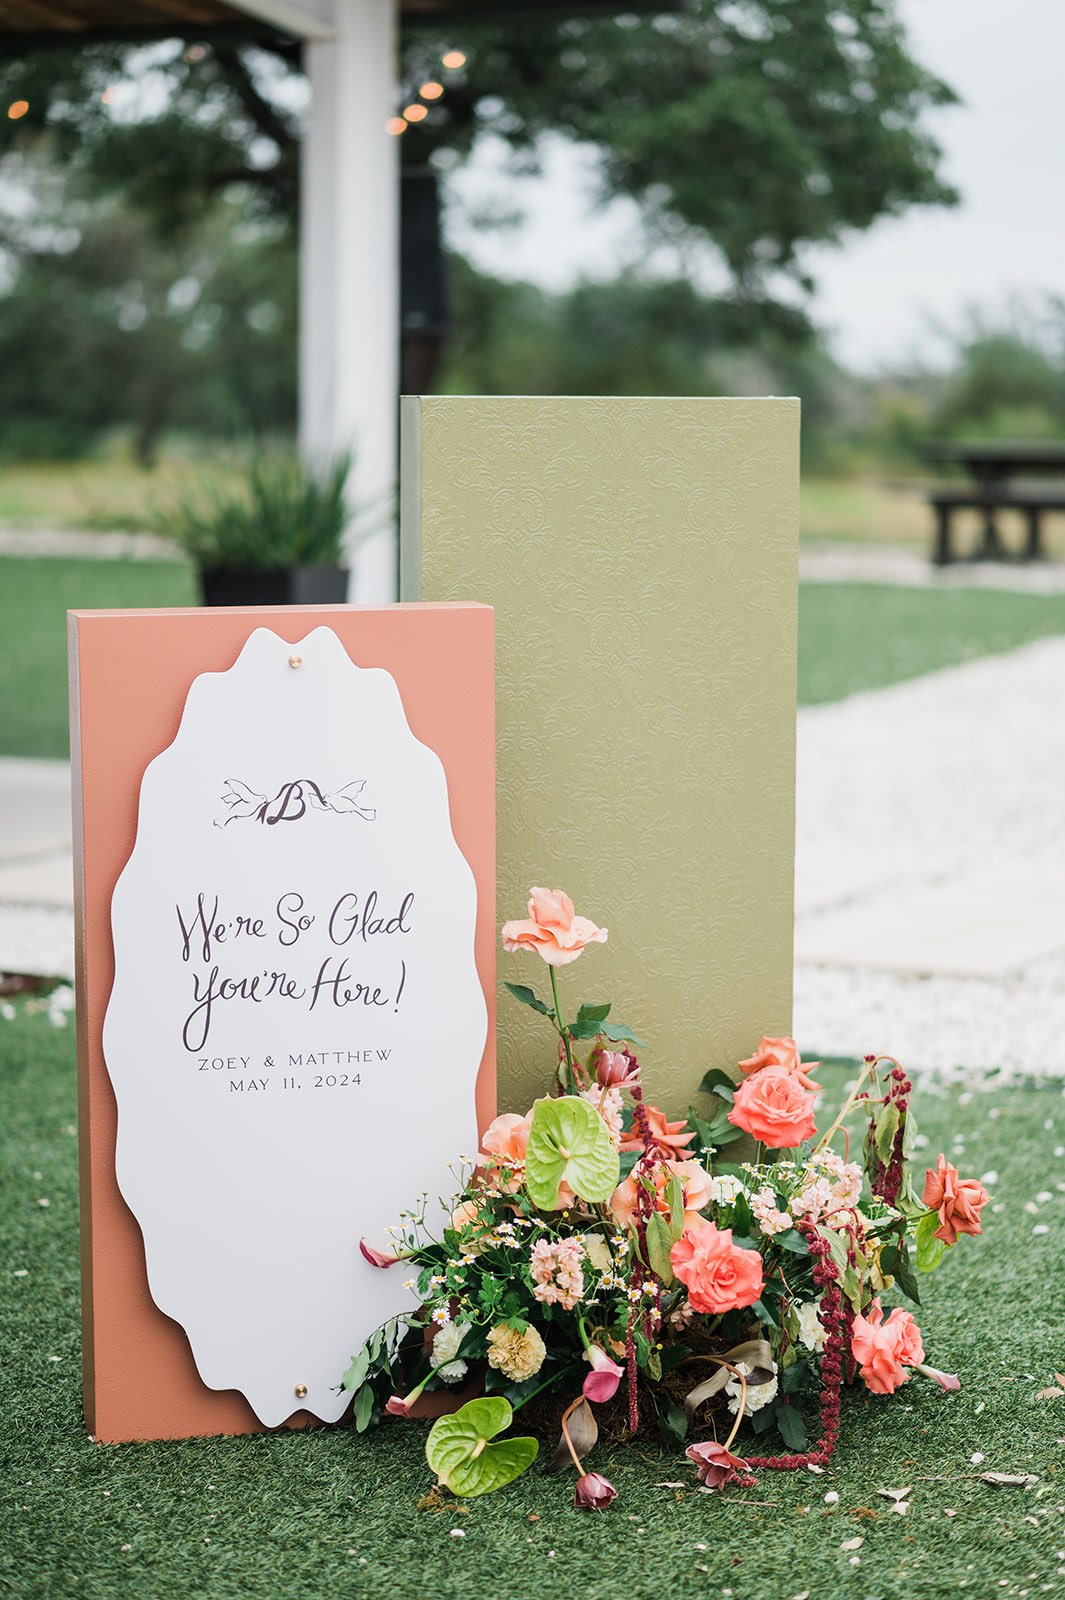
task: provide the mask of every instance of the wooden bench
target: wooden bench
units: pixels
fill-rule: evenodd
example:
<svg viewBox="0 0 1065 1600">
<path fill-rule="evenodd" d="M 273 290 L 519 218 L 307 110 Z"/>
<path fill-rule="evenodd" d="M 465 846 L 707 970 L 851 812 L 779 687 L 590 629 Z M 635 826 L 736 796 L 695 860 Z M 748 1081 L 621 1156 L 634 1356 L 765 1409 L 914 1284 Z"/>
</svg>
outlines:
<svg viewBox="0 0 1065 1600">
<path fill-rule="evenodd" d="M 980 560 L 1003 560 L 1011 557 L 1000 537 L 996 517 L 1001 510 L 1016 510 L 1024 516 L 1026 527 L 1024 547 L 1013 555 L 1013 559 L 1038 560 L 1046 557 L 1042 539 L 1042 518 L 1045 513 L 1065 511 L 1065 490 L 1039 485 L 1026 486 L 997 482 L 978 484 L 938 484 L 929 491 L 928 500 L 935 513 L 936 525 L 932 559 L 935 565 L 947 565 L 956 559 L 952 541 L 952 519 L 954 511 L 974 509 L 983 513 L 980 542 L 972 558 Z"/>
</svg>

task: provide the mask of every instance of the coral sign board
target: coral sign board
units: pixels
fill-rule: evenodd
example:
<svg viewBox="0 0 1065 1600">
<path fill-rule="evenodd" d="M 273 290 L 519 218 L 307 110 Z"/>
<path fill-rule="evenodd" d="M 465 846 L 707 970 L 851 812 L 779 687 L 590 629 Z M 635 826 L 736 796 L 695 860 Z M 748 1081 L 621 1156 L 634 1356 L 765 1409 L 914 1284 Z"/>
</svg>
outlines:
<svg viewBox="0 0 1065 1600">
<path fill-rule="evenodd" d="M 451 1153 L 476 1147 L 479 1120 L 492 1114 L 493 767 L 491 610 L 474 606 L 71 615 L 79 894 L 79 1051 L 81 1067 L 87 1417 L 98 1439 L 167 1437 L 340 1419 L 348 1398 L 338 1383 L 351 1355 L 377 1326 L 409 1304 L 397 1275 L 375 1271 L 358 1252 L 359 1236 L 381 1240 L 413 1190 L 447 1194 Z M 128 690 L 135 715 L 115 722 Z M 110 757 L 127 738 L 133 748 L 117 765 Z"/>
</svg>

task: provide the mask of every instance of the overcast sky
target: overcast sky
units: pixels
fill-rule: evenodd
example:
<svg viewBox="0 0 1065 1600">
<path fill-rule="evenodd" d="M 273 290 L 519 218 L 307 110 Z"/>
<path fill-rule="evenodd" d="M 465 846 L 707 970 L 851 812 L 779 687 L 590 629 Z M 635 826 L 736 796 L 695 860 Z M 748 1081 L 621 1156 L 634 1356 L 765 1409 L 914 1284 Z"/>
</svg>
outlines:
<svg viewBox="0 0 1065 1600">
<path fill-rule="evenodd" d="M 1065 290 L 1065 0 L 899 0 L 915 57 L 952 85 L 963 105 L 934 113 L 929 124 L 945 150 L 944 173 L 963 192 L 961 205 L 952 209 L 917 208 L 848 239 L 840 249 L 810 251 L 806 260 L 819 285 L 814 311 L 842 359 L 866 370 L 918 355 L 935 358 L 935 326 L 956 325 L 967 306 L 1001 309 L 1013 295 Z M 598 211 L 590 201 L 594 183 L 594 158 L 557 140 L 551 144 L 543 180 L 505 178 L 501 152 L 487 146 L 453 183 L 457 200 L 450 225 L 453 242 L 485 268 L 505 276 L 528 277 L 551 287 L 565 287 L 582 276 L 610 277 L 634 254 L 635 208 L 621 201 Z M 509 210 L 517 202 L 526 215 L 519 228 L 480 230 L 458 220 L 460 212 Z"/>
</svg>

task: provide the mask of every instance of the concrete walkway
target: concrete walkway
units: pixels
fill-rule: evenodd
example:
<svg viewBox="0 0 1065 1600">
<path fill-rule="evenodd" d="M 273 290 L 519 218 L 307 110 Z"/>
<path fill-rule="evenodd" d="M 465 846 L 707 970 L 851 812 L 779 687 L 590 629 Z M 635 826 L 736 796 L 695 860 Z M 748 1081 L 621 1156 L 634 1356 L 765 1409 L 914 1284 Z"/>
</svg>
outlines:
<svg viewBox="0 0 1065 1600">
<path fill-rule="evenodd" d="M 1054 639 L 798 714 L 795 1033 L 809 1053 L 861 1055 L 871 1050 L 895 1053 L 914 1067 L 949 1078 L 972 1073 L 1065 1078 L 1065 639 Z M 0 970 L 69 976 L 72 969 L 69 774 L 62 763 L 4 760 L 0 762 Z"/>
</svg>

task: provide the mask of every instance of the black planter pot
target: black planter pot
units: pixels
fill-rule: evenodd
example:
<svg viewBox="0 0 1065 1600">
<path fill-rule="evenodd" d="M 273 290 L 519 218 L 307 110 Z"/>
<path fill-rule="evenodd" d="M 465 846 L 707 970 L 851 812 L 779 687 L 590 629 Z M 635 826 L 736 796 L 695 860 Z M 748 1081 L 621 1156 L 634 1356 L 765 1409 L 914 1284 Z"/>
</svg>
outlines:
<svg viewBox="0 0 1065 1600">
<path fill-rule="evenodd" d="M 349 574 L 347 569 L 336 566 L 299 566 L 289 569 L 266 570 L 223 568 L 199 571 L 204 606 L 249 606 L 343 604 L 347 598 Z"/>
</svg>

